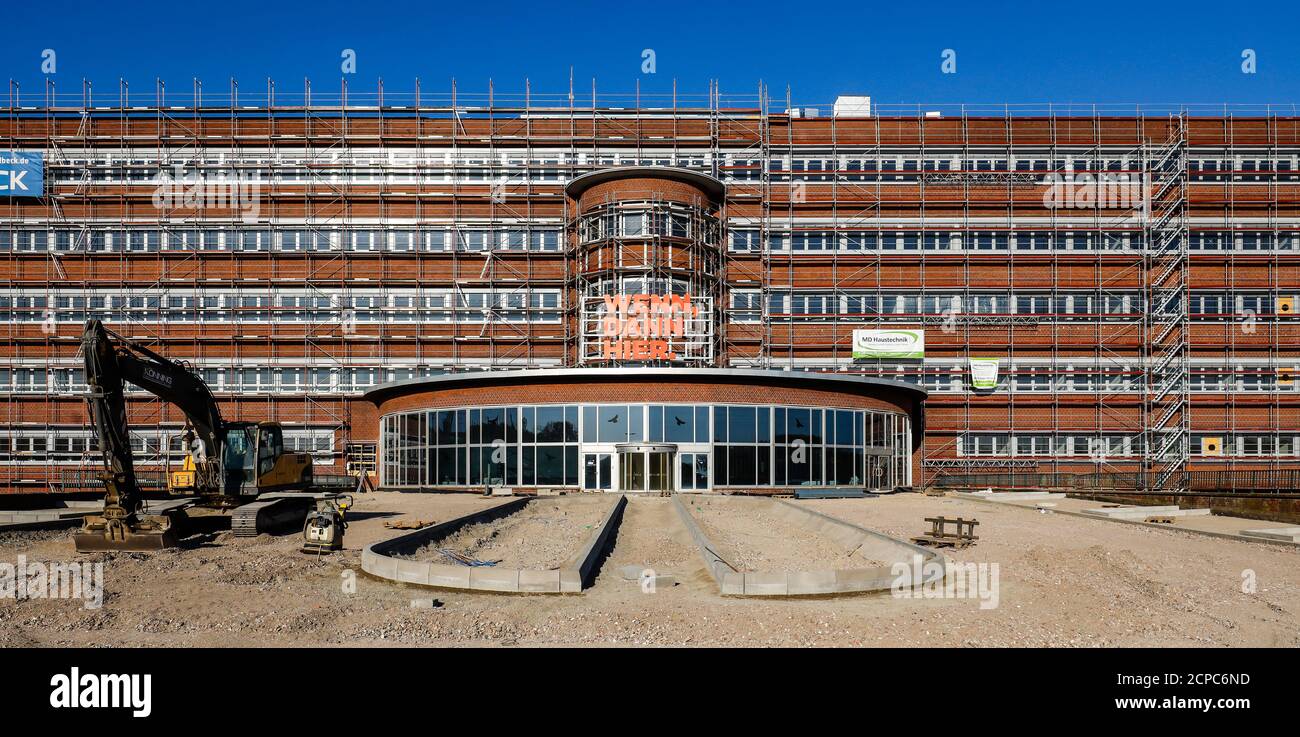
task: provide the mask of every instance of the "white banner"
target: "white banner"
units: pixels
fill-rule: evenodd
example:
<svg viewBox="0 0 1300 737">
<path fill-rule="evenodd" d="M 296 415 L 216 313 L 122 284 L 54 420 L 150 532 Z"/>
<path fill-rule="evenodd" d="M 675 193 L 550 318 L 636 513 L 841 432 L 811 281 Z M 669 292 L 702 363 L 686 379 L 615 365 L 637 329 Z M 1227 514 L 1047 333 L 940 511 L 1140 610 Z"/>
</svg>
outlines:
<svg viewBox="0 0 1300 737">
<path fill-rule="evenodd" d="M 999 358 L 977 358 L 971 357 L 969 361 L 970 369 L 970 379 L 972 388 L 978 390 L 990 390 L 996 388 L 999 374 Z"/>
<path fill-rule="evenodd" d="M 925 355 L 925 339 L 924 330 L 898 329 L 890 330 L 854 329 L 853 336 L 852 357 L 856 359 L 861 358 L 914 358 L 923 359 Z"/>
</svg>

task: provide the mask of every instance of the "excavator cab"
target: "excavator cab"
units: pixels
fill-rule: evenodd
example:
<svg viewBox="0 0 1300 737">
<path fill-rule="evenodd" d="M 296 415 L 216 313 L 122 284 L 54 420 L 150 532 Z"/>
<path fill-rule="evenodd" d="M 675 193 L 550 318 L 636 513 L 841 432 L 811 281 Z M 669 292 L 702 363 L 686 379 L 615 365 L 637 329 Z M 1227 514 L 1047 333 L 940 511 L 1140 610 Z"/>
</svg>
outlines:
<svg viewBox="0 0 1300 737">
<path fill-rule="evenodd" d="M 218 496 L 232 498 L 253 496 L 270 491 L 303 491 L 311 484 L 312 462 L 310 454 L 285 452 L 282 427 L 276 422 L 232 422 L 223 426 L 220 462 L 197 457 L 194 448 L 187 452 L 180 468 L 169 473 L 169 493 L 173 495 L 212 494 L 219 489 Z"/>
<path fill-rule="evenodd" d="M 240 422 L 227 425 L 224 448 L 225 492 L 228 496 L 255 495 L 270 491 L 305 490 L 311 483 L 312 461 L 309 453 L 285 453 L 282 427 L 277 422 L 264 422 L 258 423 Z"/>
<path fill-rule="evenodd" d="M 228 425 L 225 432 L 222 451 L 223 455 L 222 464 L 223 474 L 222 487 L 224 495 L 233 496 L 248 494 L 256 494 L 257 478 L 257 458 L 258 454 L 256 424 L 241 422 Z"/>
</svg>

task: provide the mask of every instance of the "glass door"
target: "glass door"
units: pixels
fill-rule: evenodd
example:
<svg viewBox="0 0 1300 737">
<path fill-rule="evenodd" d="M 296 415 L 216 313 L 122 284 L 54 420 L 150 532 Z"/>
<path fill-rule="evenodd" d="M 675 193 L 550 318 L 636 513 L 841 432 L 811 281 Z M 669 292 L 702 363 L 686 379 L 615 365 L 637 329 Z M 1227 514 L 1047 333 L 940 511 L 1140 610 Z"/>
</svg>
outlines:
<svg viewBox="0 0 1300 737">
<path fill-rule="evenodd" d="M 678 465 L 678 489 L 686 491 L 703 491 L 709 489 L 709 478 L 708 473 L 709 453 L 680 453 Z"/>
<path fill-rule="evenodd" d="M 889 487 L 887 476 L 889 457 L 872 454 L 867 455 L 867 456 L 866 481 L 866 487 L 878 489 Z"/>
<path fill-rule="evenodd" d="M 620 453 L 620 489 L 625 492 L 633 492 L 644 491 L 646 487 L 646 453 L 642 452 Z"/>
<path fill-rule="evenodd" d="M 612 453 L 590 453 L 584 455 L 583 467 L 584 473 L 583 489 L 589 491 L 610 491 L 612 486 Z"/>
<path fill-rule="evenodd" d="M 617 448 L 619 491 L 627 493 L 648 492 L 671 492 L 674 488 L 677 477 L 676 464 L 676 446 L 669 444 L 624 444 Z"/>
<path fill-rule="evenodd" d="M 648 470 L 647 479 L 648 484 L 647 491 L 673 491 L 673 476 L 672 453 L 666 452 L 648 452 L 647 457 L 647 466 Z"/>
</svg>

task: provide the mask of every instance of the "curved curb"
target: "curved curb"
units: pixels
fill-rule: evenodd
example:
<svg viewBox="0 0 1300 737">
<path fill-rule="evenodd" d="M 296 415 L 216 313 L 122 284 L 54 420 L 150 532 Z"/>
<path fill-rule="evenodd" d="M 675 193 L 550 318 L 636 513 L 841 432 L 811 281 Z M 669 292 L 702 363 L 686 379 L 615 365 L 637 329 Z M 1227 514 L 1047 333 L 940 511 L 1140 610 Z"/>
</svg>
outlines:
<svg viewBox="0 0 1300 737">
<path fill-rule="evenodd" d="M 467 525 L 491 521 L 520 512 L 533 499 L 521 498 L 420 530 L 366 546 L 362 553 L 362 570 L 370 575 L 396 582 L 451 589 L 511 593 L 580 593 L 587 584 L 613 531 L 621 520 L 626 498 L 620 495 L 577 553 L 556 570 L 502 569 L 487 566 L 476 567 L 407 560 L 391 556 L 411 553 L 429 543 L 449 536 Z"/>
<path fill-rule="evenodd" d="M 902 563 L 909 572 L 922 571 L 921 579 L 912 583 L 913 588 L 944 579 L 947 571 L 946 559 L 936 552 L 782 500 L 773 500 L 791 521 L 809 528 L 855 550 L 855 554 L 896 561 L 887 565 L 863 568 L 744 572 L 735 570 L 716 553 L 715 547 L 677 494 L 673 498 L 681 519 L 697 546 L 707 568 L 724 596 L 818 596 L 874 592 L 893 589 L 899 577 L 893 570 Z M 918 555 L 922 565 L 914 565 Z"/>
</svg>

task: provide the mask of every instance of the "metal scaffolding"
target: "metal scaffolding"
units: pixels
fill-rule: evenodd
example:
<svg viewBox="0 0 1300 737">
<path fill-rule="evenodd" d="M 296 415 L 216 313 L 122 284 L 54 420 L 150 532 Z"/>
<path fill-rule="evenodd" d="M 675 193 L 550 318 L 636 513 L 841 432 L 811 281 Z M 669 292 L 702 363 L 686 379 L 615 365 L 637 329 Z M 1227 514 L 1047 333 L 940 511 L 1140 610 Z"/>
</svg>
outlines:
<svg viewBox="0 0 1300 737">
<path fill-rule="evenodd" d="M 1268 231 L 1274 245 L 1300 230 L 1293 189 L 1274 171 L 1223 172 L 1221 180 L 1191 177 L 1197 150 L 1272 158 L 1300 153 L 1294 109 L 1215 114 L 1096 107 L 879 109 L 866 116 L 815 115 L 767 91 L 725 97 L 715 82 L 704 95 L 597 95 L 537 95 L 526 81 L 521 95 L 465 94 L 453 81 L 448 95 L 398 94 L 312 91 L 286 96 L 268 79 L 264 92 L 241 92 L 236 82 L 217 100 L 195 80 L 190 101 L 177 105 L 160 81 L 145 104 L 122 83 L 108 101 L 84 84 L 78 95 L 60 96 L 51 84 L 33 101 L 12 85 L 0 147 L 45 149 L 58 180 L 34 209 L 10 212 L 1 227 L 78 233 L 69 245 L 2 255 L 11 285 L 47 295 L 78 289 L 84 304 L 107 291 L 140 299 L 143 307 L 122 309 L 129 333 L 206 371 L 260 366 L 331 373 L 328 388 L 303 379 L 305 390 L 217 391 L 241 413 L 330 434 L 333 461 L 352 443 L 356 371 L 374 371 L 378 381 L 425 373 L 577 364 L 581 326 L 579 275 L 570 243 L 534 247 L 575 221 L 562 185 L 580 174 L 609 166 L 668 163 L 724 179 L 723 238 L 713 260 L 701 257 L 718 317 L 715 354 L 723 366 L 835 371 L 902 379 L 932 388 L 925 462 L 934 468 L 1147 471 L 1150 491 L 1184 490 L 1198 435 L 1269 435 L 1276 450 L 1297 433 L 1294 403 L 1281 389 L 1294 385 L 1295 349 L 1293 251 L 1214 255 L 1190 250 L 1198 232 Z M 257 216 L 150 203 L 142 186 L 177 165 L 184 172 L 268 175 Z M 75 371 L 79 322 L 55 319 L 49 331 L 8 324 L 4 359 L 10 368 Z M 1054 173 L 1075 184 L 1083 174 L 1142 175 L 1145 195 L 1137 205 L 1113 208 L 1101 202 L 1044 210 L 1044 179 Z M 7 393 L 3 435 L 85 423 L 75 390 Z M 922 362 L 853 359 L 849 349 L 854 328 L 932 327 L 931 357 Z M 1251 335 L 1191 310 L 1190 294 L 1208 288 L 1257 291 L 1274 304 Z M 961 443 L 980 433 L 1091 437 L 1100 452 L 976 455 Z M 1193 378 L 1213 372 L 1269 377 L 1273 391 L 1193 393 Z M 162 235 L 162 247 L 99 249 L 104 230 L 146 227 Z M 1002 360 L 1002 383 L 991 393 L 971 389 L 967 361 L 983 355 Z M 203 300 L 217 290 L 249 297 L 226 322 L 205 322 Z M 138 422 L 172 428 L 181 418 L 143 396 L 132 399 Z M 172 299 L 188 300 L 201 325 L 169 324 L 158 316 Z M 199 228 L 238 235 L 219 249 L 190 238 Z M 917 297 L 914 314 L 883 307 L 900 296 Z M 385 243 L 361 248 L 350 239 L 368 229 Z M 793 309 L 793 299 L 823 297 L 819 311 Z M 654 262 L 637 268 L 670 277 L 676 265 Z M 1294 464 L 1274 452 L 1246 465 Z M 6 478 L 39 485 L 19 463 Z M 726 239 L 752 230 L 758 238 L 744 247 Z M 301 290 L 303 303 L 284 305 L 285 290 Z M 978 299 L 996 293 L 995 309 L 973 308 Z M 431 290 L 446 290 L 447 302 L 431 308 Z M 286 232 L 301 240 L 292 252 L 280 247 Z M 558 294 L 554 307 L 536 299 L 538 290 Z M 1021 297 L 1050 306 L 1020 312 Z M 1015 247 L 1044 233 L 1047 246 Z M 1221 120 L 1221 144 L 1204 124 Z"/>
</svg>

